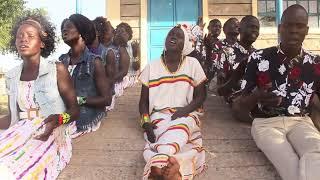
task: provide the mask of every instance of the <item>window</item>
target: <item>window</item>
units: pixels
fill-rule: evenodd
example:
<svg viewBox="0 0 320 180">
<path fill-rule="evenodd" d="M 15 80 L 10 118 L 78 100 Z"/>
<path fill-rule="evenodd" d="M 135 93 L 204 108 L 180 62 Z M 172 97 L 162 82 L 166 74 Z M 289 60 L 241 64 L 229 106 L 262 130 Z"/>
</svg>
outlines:
<svg viewBox="0 0 320 180">
<path fill-rule="evenodd" d="M 261 26 L 276 26 L 276 11 L 275 7 L 276 5 L 276 1 L 274 0 L 258 0 L 258 16 L 260 20 Z"/>
<path fill-rule="evenodd" d="M 283 9 L 285 9 L 289 6 L 295 4 L 299 4 L 303 6 L 307 11 L 309 15 L 309 26 L 312 27 L 320 27 L 320 0 L 283 0 Z M 263 26 L 276 26 L 276 0 L 258 0 L 258 16 L 261 22 L 262 27 Z"/>
</svg>

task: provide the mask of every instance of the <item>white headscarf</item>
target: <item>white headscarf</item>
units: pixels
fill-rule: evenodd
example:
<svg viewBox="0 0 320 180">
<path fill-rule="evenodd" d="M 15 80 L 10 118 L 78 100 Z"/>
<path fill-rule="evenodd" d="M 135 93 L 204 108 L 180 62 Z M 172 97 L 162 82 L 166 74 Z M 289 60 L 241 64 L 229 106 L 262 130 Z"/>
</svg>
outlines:
<svg viewBox="0 0 320 180">
<path fill-rule="evenodd" d="M 187 55 L 191 53 L 194 49 L 193 44 L 193 39 L 192 35 L 191 30 L 188 25 L 183 24 L 185 25 L 181 25 L 181 29 L 183 30 L 184 34 L 184 46 L 182 51 L 182 55 Z"/>
<path fill-rule="evenodd" d="M 182 55 L 185 56 L 191 53 L 194 49 L 191 35 L 191 31 L 190 28 L 189 29 L 187 25 L 178 25 L 175 27 L 179 27 L 183 30 L 184 36 L 184 46 L 182 51 Z M 166 50 L 166 48 L 164 45 L 164 50 Z M 188 32 L 189 30 L 190 32 Z"/>
</svg>

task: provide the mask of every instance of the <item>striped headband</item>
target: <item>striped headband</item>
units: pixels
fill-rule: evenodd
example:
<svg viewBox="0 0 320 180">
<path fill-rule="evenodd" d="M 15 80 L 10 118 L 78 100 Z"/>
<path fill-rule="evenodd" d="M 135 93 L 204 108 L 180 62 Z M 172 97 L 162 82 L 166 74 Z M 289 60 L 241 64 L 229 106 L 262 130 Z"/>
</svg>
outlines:
<svg viewBox="0 0 320 180">
<path fill-rule="evenodd" d="M 20 24 L 22 25 L 23 24 L 27 24 L 32 26 L 38 29 L 40 33 L 43 37 L 47 37 L 48 35 L 43 29 L 40 23 L 39 22 L 32 19 L 28 19 L 24 21 Z"/>
</svg>

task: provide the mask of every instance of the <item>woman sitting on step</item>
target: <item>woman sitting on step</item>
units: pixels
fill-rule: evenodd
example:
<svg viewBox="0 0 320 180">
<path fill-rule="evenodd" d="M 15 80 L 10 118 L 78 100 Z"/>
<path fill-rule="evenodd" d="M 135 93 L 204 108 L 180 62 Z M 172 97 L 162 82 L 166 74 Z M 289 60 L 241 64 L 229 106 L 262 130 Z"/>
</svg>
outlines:
<svg viewBox="0 0 320 180">
<path fill-rule="evenodd" d="M 90 52 L 86 45 L 91 44 L 96 37 L 93 23 L 85 16 L 78 14 L 72 14 L 69 18 L 64 20 L 61 25 L 62 37 L 65 43 L 71 47 L 70 51 L 66 54 L 61 55 L 59 59 L 68 69 L 70 74 L 71 74 L 76 91 L 78 103 L 80 106 L 80 117 L 76 123 L 76 129 L 72 136 L 74 138 L 89 132 L 95 131 L 100 127 L 101 121 L 106 115 L 105 107 L 111 103 L 111 95 L 110 82 L 106 77 L 104 67 L 100 57 Z"/>
<path fill-rule="evenodd" d="M 134 86 L 137 81 L 137 77 L 140 73 L 140 65 L 141 63 L 139 58 L 140 50 L 140 46 L 138 41 L 134 40 L 135 41 L 129 41 L 128 40 L 126 49 L 130 58 L 130 62 L 129 66 L 128 73 L 124 79 L 124 89 Z"/>
<path fill-rule="evenodd" d="M 146 66 L 138 78 L 142 83 L 141 96 L 139 106 L 141 117 L 141 125 L 145 132 L 145 136 L 146 144 L 143 155 L 147 163 L 144 170 L 143 179 L 153 179 L 162 178 L 166 180 L 192 179 L 196 175 L 203 171 L 205 164 L 205 153 L 202 147 L 202 141 L 200 127 L 200 123 L 197 110 L 203 103 L 206 97 L 205 86 L 206 76 L 199 62 L 194 58 L 186 56 L 193 50 L 191 41 L 187 32 L 182 26 L 179 25 L 170 30 L 165 41 L 165 49 L 160 59 L 151 63 Z"/>
<path fill-rule="evenodd" d="M 92 22 L 94 25 L 96 36 L 94 40 L 91 44 L 87 46 L 90 52 L 101 57 L 103 65 L 105 65 L 106 61 L 106 48 L 102 43 L 102 42 L 104 38 L 105 30 L 106 32 L 108 27 L 107 23 L 106 18 L 99 16 L 100 17 L 96 17 Z"/>
<path fill-rule="evenodd" d="M 55 40 L 54 26 L 44 17 L 40 15 L 29 15 L 18 20 L 11 33 L 12 37 L 11 42 L 11 49 L 19 54 L 19 56 L 22 60 L 22 64 L 9 71 L 6 75 L 6 85 L 8 94 L 10 114 L 0 120 L 0 129 L 10 128 L 0 134 L 0 179 L 46 179 L 50 180 L 55 179 L 70 161 L 72 153 L 71 138 L 69 132 L 69 123 L 78 118 L 79 112 L 79 108 L 76 102 L 76 96 L 70 76 L 63 64 L 50 61 L 46 59 L 54 50 Z"/>
<path fill-rule="evenodd" d="M 121 23 L 115 28 L 115 33 L 112 44 L 110 46 L 106 47 L 107 49 L 107 66 L 113 67 L 108 69 L 113 72 L 107 72 L 107 74 L 111 74 L 112 80 L 114 84 L 114 86 L 115 96 L 118 97 L 122 96 L 124 92 L 124 83 L 123 81 L 125 76 L 127 75 L 130 62 L 130 58 L 126 49 L 128 40 L 131 40 L 132 36 L 132 30 L 130 26 L 126 23 Z"/>
</svg>

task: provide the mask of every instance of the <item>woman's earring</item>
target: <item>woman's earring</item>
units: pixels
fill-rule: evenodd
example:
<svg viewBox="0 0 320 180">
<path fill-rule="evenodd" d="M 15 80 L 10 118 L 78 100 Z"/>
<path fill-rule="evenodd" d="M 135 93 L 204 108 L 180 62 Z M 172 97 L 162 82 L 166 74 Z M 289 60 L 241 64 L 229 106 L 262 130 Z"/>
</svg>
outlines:
<svg viewBox="0 0 320 180">
<path fill-rule="evenodd" d="M 41 43 L 41 48 L 42 50 L 45 46 L 45 45 L 42 41 Z"/>
<path fill-rule="evenodd" d="M 80 39 L 84 42 L 85 41 L 81 35 L 80 35 L 79 39 Z"/>
</svg>

